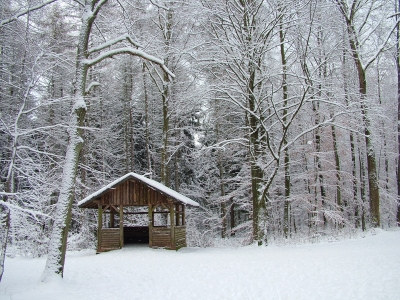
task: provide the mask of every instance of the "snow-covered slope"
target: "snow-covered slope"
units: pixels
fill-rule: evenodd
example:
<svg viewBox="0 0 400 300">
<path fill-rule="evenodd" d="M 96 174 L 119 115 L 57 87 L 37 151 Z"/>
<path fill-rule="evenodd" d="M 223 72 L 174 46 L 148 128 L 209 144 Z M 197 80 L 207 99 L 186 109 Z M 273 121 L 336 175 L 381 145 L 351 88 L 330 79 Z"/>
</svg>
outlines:
<svg viewBox="0 0 400 300">
<path fill-rule="evenodd" d="M 5 272 L 0 287 L 0 299 L 60 300 L 65 299 L 175 299 L 308 299 L 400 299 L 400 231 L 391 231 L 387 232 L 379 230 L 377 234 L 367 233 L 365 238 L 360 238 L 328 243 L 308 244 L 297 246 L 275 246 L 263 247 L 251 246 L 240 248 L 184 248 L 176 252 L 162 249 L 151 249 L 144 246 L 131 246 L 124 249 L 96 255 L 94 251 L 82 251 L 67 254 L 64 279 L 43 283 L 39 280 L 45 264 L 45 259 L 6 258 Z"/>
</svg>

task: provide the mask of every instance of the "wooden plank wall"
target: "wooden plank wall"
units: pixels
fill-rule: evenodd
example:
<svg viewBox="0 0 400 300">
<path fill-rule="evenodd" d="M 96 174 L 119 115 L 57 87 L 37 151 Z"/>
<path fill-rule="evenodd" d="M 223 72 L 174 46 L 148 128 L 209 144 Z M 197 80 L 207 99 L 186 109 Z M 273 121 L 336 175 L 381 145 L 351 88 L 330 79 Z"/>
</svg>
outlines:
<svg viewBox="0 0 400 300">
<path fill-rule="evenodd" d="M 110 251 L 111 250 L 119 249 L 121 248 L 120 243 L 120 229 L 118 228 L 104 228 L 102 229 L 101 230 L 101 243 L 99 249 L 98 247 L 98 252 Z"/>
<path fill-rule="evenodd" d="M 186 226 L 175 226 L 175 249 L 177 250 L 183 247 L 186 247 Z"/>
<path fill-rule="evenodd" d="M 113 189 L 112 189 L 101 197 L 101 205 L 113 205 L 120 206 L 118 205 L 131 206 L 146 206 L 150 204 L 156 205 L 159 204 L 167 204 L 168 200 L 166 196 L 150 188 L 144 184 L 138 181 L 128 180 L 118 185 Z"/>
<path fill-rule="evenodd" d="M 186 247 L 186 226 L 174 226 L 174 234 L 175 238 L 171 239 L 171 227 L 153 227 L 151 231 L 152 242 L 151 247 L 159 248 L 166 248 L 174 250 L 177 250 L 183 247 Z"/>
<path fill-rule="evenodd" d="M 171 242 L 171 228 L 163 227 L 153 227 L 151 230 L 152 245 L 150 246 L 154 247 L 167 248 L 172 249 L 173 247 L 172 243 Z"/>
</svg>

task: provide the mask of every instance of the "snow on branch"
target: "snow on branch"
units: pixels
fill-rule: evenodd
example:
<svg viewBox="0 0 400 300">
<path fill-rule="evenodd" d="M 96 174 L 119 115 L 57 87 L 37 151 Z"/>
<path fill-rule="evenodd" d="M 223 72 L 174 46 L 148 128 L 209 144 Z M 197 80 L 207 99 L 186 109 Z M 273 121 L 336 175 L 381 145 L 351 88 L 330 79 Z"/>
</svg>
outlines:
<svg viewBox="0 0 400 300">
<path fill-rule="evenodd" d="M 142 46 L 141 45 L 132 39 L 132 37 L 128 34 L 124 34 L 112 40 L 106 42 L 98 46 L 92 48 L 88 50 L 88 53 L 91 54 L 98 51 L 102 50 L 113 45 L 123 41 L 126 40 L 131 44 L 136 47 L 138 48 Z"/>
<path fill-rule="evenodd" d="M 31 147 L 25 146 L 17 146 L 17 149 L 20 150 L 27 150 L 37 154 L 40 154 L 52 157 L 61 158 L 59 159 L 63 158 L 63 156 L 56 154 L 51 153 L 46 151 L 42 151 L 35 149 Z M 1 196 L 1 192 L 0 194 Z"/>
<path fill-rule="evenodd" d="M 365 70 L 375 61 L 381 52 L 383 52 L 392 34 L 398 25 L 398 24 L 400 21 L 400 20 L 397 20 L 396 22 L 388 33 L 384 40 L 375 53 L 368 61 L 365 65 Z"/>
<path fill-rule="evenodd" d="M 153 72 L 148 72 L 148 73 L 156 86 L 157 86 L 158 90 L 161 92 L 163 91 L 163 87 L 159 85 L 158 81 L 157 81 L 152 73 Z M 162 77 L 159 73 L 158 70 L 154 68 L 154 70 L 157 75 L 162 82 Z M 146 68 L 146 69 L 150 71 L 150 69 L 146 62 L 144 64 Z M 150 65 L 153 67 L 153 66 L 151 63 Z"/>
<path fill-rule="evenodd" d="M 98 1 L 95 5 L 93 9 L 93 16 L 96 16 L 103 5 L 107 3 L 106 2 L 109 0 L 102 0 Z"/>
<path fill-rule="evenodd" d="M 19 13 L 18 13 L 11 17 L 0 22 L 0 27 L 1 27 L 14 21 L 18 19 L 18 18 L 31 12 L 37 10 L 50 4 L 57 1 L 58 0 L 49 0 L 42 3 L 32 7 L 30 7 L 26 9 Z"/>
<path fill-rule="evenodd" d="M 154 2 L 155 1 L 149 0 L 151 4 L 155 6 L 160 9 L 164 9 L 164 10 L 168 11 L 171 9 L 167 7 Z"/>
<path fill-rule="evenodd" d="M 397 13 L 390 15 L 386 18 L 390 19 L 388 18 L 399 17 L 400 16 L 400 12 L 397 12 Z"/>
<path fill-rule="evenodd" d="M 343 115 L 351 115 L 351 113 L 347 112 L 343 111 L 345 112 L 339 112 L 334 115 L 329 119 L 328 119 L 309 128 L 300 133 L 296 136 L 292 138 L 289 142 L 282 147 L 281 150 L 282 151 L 289 148 L 292 145 L 299 139 L 306 134 L 318 128 L 326 126 L 333 125 L 337 127 L 339 127 L 346 130 L 357 132 L 357 131 L 352 130 L 351 128 L 340 126 L 340 124 L 335 123 L 335 119 Z"/>
<path fill-rule="evenodd" d="M 77 2 L 85 7 L 84 8 L 82 15 L 82 19 L 84 22 L 88 22 L 90 20 L 94 20 L 99 12 L 102 6 L 107 3 L 108 0 L 99 0 L 93 1 L 94 0 L 87 2 L 86 0 L 85 3 Z M 92 5 L 94 4 L 94 6 L 92 9 Z"/>
<path fill-rule="evenodd" d="M 60 124 L 54 124 L 56 125 L 52 125 L 37 127 L 30 129 L 24 130 L 20 130 L 17 134 L 13 133 L 9 133 L 13 136 L 17 136 L 16 135 L 20 136 L 27 135 L 38 132 L 41 132 L 48 129 L 57 128 L 55 127 L 64 128 L 69 128 L 69 126 L 68 125 Z"/>
<path fill-rule="evenodd" d="M 100 86 L 101 84 L 98 82 L 91 82 L 87 88 L 86 87 L 85 94 L 89 94 L 90 90 L 94 87 L 96 86 Z"/>
<path fill-rule="evenodd" d="M 0 196 L 13 196 L 18 194 L 15 193 L 1 192 L 0 191 Z"/>
<path fill-rule="evenodd" d="M 50 215 L 43 213 L 30 209 L 26 209 L 2 200 L 0 200 L 0 205 L 4 205 L 6 207 L 11 210 L 15 210 L 20 211 L 26 214 L 28 214 L 32 216 L 36 219 L 37 219 L 37 216 L 40 216 L 53 219 L 52 218 Z"/>
<path fill-rule="evenodd" d="M 230 139 L 219 142 L 216 143 L 210 146 L 207 146 L 202 149 L 202 151 L 204 151 L 208 152 L 214 150 L 220 150 L 225 151 L 227 150 L 226 147 L 232 144 L 238 144 L 243 146 L 246 147 L 248 146 L 248 140 L 244 138 L 239 138 L 235 139 Z"/>
<path fill-rule="evenodd" d="M 170 77 L 175 78 L 175 76 L 165 65 L 163 60 L 149 54 L 139 49 L 137 49 L 130 47 L 121 47 L 123 48 L 113 49 L 108 51 L 100 54 L 96 57 L 92 59 L 87 59 L 83 60 L 83 63 L 90 67 L 100 62 L 105 59 L 110 58 L 111 58 L 116 55 L 125 54 L 129 54 L 131 55 L 140 57 L 146 60 L 154 63 L 160 66 Z"/>
</svg>

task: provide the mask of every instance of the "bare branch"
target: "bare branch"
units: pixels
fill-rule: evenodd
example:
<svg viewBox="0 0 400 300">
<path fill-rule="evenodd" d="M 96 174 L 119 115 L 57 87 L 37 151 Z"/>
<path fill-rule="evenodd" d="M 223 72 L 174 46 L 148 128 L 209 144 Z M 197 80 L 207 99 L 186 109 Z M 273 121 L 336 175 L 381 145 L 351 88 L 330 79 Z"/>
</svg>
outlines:
<svg viewBox="0 0 400 300">
<path fill-rule="evenodd" d="M 93 16 L 97 16 L 98 13 L 102 6 L 107 3 L 108 0 L 99 0 L 95 5 L 93 9 L 92 14 Z"/>
<path fill-rule="evenodd" d="M 86 87 L 85 94 L 89 94 L 91 89 L 97 86 L 101 86 L 102 85 L 98 82 L 91 82 L 87 88 Z"/>
<path fill-rule="evenodd" d="M 98 51 L 102 50 L 120 42 L 126 40 L 135 47 L 139 48 L 141 45 L 132 39 L 128 33 L 114 39 L 104 43 L 98 46 L 92 48 L 88 50 L 88 53 L 91 54 Z"/>
<path fill-rule="evenodd" d="M 0 23 L 0 27 L 1 27 L 14 21 L 18 19 L 18 18 L 31 12 L 37 10 L 50 4 L 57 1 L 58 0 L 48 0 L 38 5 L 31 7 L 30 7 L 15 15 L 7 19 L 1 21 Z"/>
<path fill-rule="evenodd" d="M 10 193 L 4 192 L 0 192 L 0 196 L 14 196 L 18 194 L 16 193 Z"/>
<path fill-rule="evenodd" d="M 21 207 L 2 200 L 0 200 L 0 204 L 5 206 L 9 209 L 12 210 L 20 211 L 26 214 L 28 214 L 32 216 L 36 219 L 37 219 L 37 216 L 40 216 L 48 218 L 53 219 L 50 215 L 36 211 L 35 211 L 31 209 L 26 209 Z"/>
<path fill-rule="evenodd" d="M 389 32 L 388 33 L 383 42 L 375 53 L 369 60 L 365 65 L 364 69 L 367 70 L 367 69 L 377 58 L 381 52 L 383 52 L 392 34 L 398 25 L 399 21 L 396 21 L 396 22 Z"/>
<path fill-rule="evenodd" d="M 159 4 L 154 2 L 155 1 L 149 0 L 151 4 L 155 6 L 160 9 L 164 9 L 164 10 L 168 11 L 171 9 L 165 6 L 163 6 Z"/>
<path fill-rule="evenodd" d="M 129 54 L 131 55 L 140 57 L 146 60 L 154 63 L 160 66 L 170 77 L 175 78 L 175 75 L 168 69 L 163 60 L 149 54 L 141 50 L 130 47 L 124 47 L 116 49 L 110 50 L 99 55 L 95 58 L 91 59 L 87 59 L 83 60 L 83 63 L 90 67 L 104 60 L 104 59 L 111 58 L 116 55 L 125 54 Z"/>
</svg>

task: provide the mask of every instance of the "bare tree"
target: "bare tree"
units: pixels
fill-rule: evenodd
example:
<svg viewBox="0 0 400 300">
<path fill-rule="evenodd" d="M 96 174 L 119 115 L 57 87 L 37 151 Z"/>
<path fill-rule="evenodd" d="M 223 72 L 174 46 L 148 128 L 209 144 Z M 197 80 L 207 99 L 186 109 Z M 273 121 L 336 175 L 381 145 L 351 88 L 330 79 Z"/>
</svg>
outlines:
<svg viewBox="0 0 400 300">
<path fill-rule="evenodd" d="M 175 77 L 164 64 L 162 60 L 148 54 L 139 48 L 139 44 L 128 35 L 123 35 L 94 47 L 89 48 L 89 44 L 92 27 L 99 13 L 108 1 L 106 0 L 84 0 L 83 6 L 80 31 L 77 48 L 75 84 L 73 99 L 73 105 L 70 117 L 68 132 L 69 139 L 64 164 L 60 192 L 58 199 L 55 215 L 55 219 L 50 239 L 49 251 L 45 269 L 41 280 L 45 280 L 52 275 L 56 274 L 63 276 L 69 226 L 71 221 L 71 211 L 74 200 L 74 189 L 80 153 L 83 143 L 82 128 L 87 109 L 86 104 L 86 98 L 93 84 L 87 84 L 87 77 L 89 68 L 108 58 L 123 54 L 127 54 L 140 57 L 152 63 L 159 65 L 163 71 L 171 77 Z M 126 41 L 127 46 L 113 47 Z"/>
<path fill-rule="evenodd" d="M 362 51 L 366 51 L 365 44 L 372 32 L 367 32 L 366 29 L 371 16 L 378 7 L 383 7 L 384 3 L 371 1 L 362 1 L 356 0 L 352 1 L 336 0 L 336 3 L 343 18 L 347 31 L 347 36 L 351 51 L 352 58 L 355 65 L 358 77 L 358 83 L 360 103 L 364 125 L 364 132 L 366 148 L 369 195 L 370 211 L 373 225 L 379 227 L 381 223 L 380 218 L 380 198 L 379 183 L 376 156 L 372 136 L 371 119 L 369 113 L 369 107 L 367 89 L 367 77 L 366 73 L 368 69 L 386 47 L 390 37 L 395 27 L 392 28 L 373 54 L 365 59 Z M 362 12 L 363 8 L 368 11 Z"/>
</svg>

